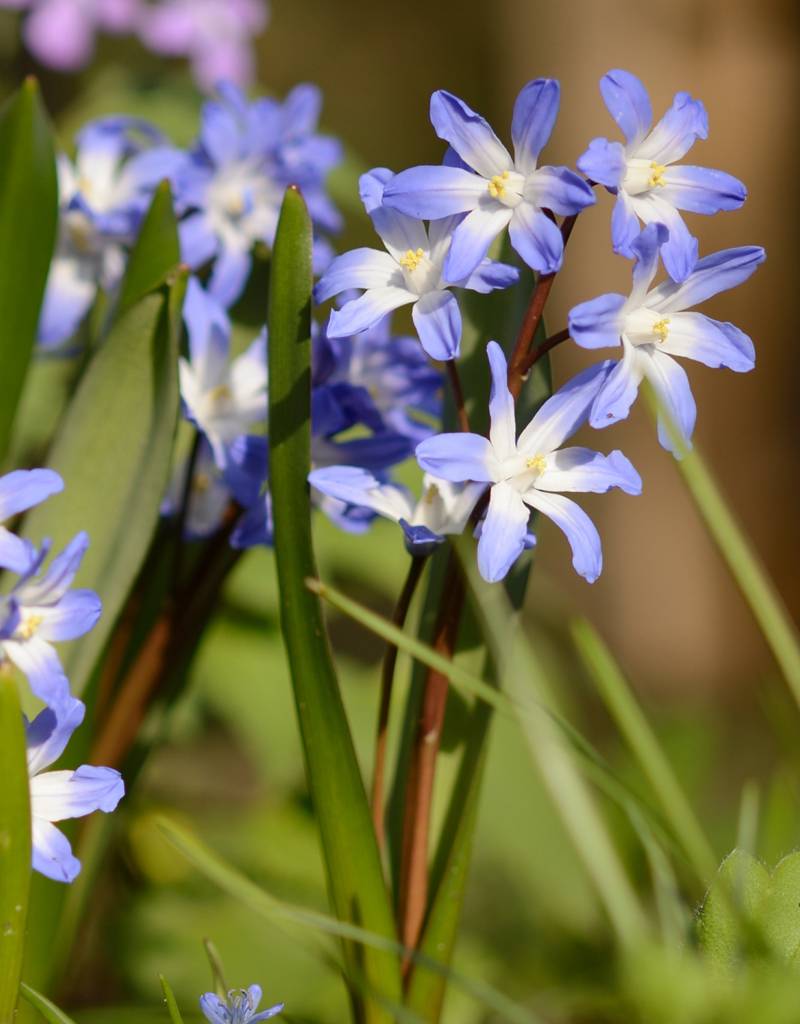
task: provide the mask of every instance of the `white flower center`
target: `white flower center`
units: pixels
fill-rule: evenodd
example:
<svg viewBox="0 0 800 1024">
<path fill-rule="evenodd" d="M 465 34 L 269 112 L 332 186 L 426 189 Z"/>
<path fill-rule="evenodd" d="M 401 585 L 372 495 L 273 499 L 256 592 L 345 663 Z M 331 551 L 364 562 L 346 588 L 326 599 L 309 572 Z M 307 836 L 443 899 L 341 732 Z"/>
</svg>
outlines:
<svg viewBox="0 0 800 1024">
<path fill-rule="evenodd" d="M 641 307 L 628 313 L 625 319 L 623 332 L 631 343 L 636 346 L 661 344 L 668 338 L 670 327 L 670 318 L 661 313 L 645 307 Z"/>
<path fill-rule="evenodd" d="M 420 296 L 434 290 L 439 286 L 441 275 L 441 268 L 431 260 L 428 254 L 421 247 L 415 250 L 409 249 L 398 259 L 399 264 L 402 269 L 407 289 Z"/>
<path fill-rule="evenodd" d="M 31 639 L 34 635 L 43 621 L 43 616 L 35 613 L 25 613 L 20 624 L 17 629 L 15 635 L 16 639 L 25 640 Z"/>
<path fill-rule="evenodd" d="M 635 158 L 627 160 L 627 167 L 622 186 L 629 195 L 636 195 L 662 187 L 666 184 L 664 177 L 667 169 L 666 165 L 643 159 Z"/>
<path fill-rule="evenodd" d="M 525 177 L 517 172 L 507 170 L 493 176 L 487 183 L 487 191 L 490 198 L 509 208 L 514 208 L 522 202 L 525 183 Z"/>
</svg>

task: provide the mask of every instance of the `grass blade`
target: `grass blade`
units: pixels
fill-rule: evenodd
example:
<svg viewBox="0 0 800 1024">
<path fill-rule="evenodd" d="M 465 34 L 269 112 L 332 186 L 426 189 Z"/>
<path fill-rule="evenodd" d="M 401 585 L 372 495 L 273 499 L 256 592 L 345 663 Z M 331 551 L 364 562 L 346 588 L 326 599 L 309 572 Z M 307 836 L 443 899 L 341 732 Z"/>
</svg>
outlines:
<svg viewBox="0 0 800 1024">
<path fill-rule="evenodd" d="M 171 987 L 163 974 L 159 974 L 159 980 L 166 1005 L 172 1024 L 183 1024 L 183 1020 L 178 1005 Z"/>
<path fill-rule="evenodd" d="M 26 984 L 22 983 L 20 989 L 22 995 L 29 1004 L 33 1007 L 51 1024 L 76 1024 L 70 1017 L 48 998 Z"/>
<path fill-rule="evenodd" d="M 306 480 L 310 464 L 310 377 L 311 227 L 304 201 L 298 190 L 288 189 L 284 200 L 273 252 L 269 300 L 269 380 L 270 485 L 274 517 L 276 562 L 280 593 L 281 625 L 291 674 L 305 757 L 307 775 L 320 829 L 332 906 L 341 922 L 356 922 L 391 941 L 395 939 L 394 924 L 367 800 L 329 648 L 319 600 L 303 585 L 306 577 L 316 575 L 311 533 L 309 488 Z M 371 990 L 398 1004 L 401 999 L 400 964 L 390 949 L 370 949 L 364 952 L 362 969 Z M 387 1022 L 392 1018 L 373 999 L 367 999 L 364 1008 L 367 1022 Z M 345 952 L 352 980 L 358 965 L 358 951 L 349 943 Z"/>
<path fill-rule="evenodd" d="M 15 1019 L 23 957 L 31 871 L 31 819 L 25 733 L 18 692 L 13 678 L 3 673 L 0 677 L 0 814 L 0 1024 L 10 1024 Z"/>
</svg>

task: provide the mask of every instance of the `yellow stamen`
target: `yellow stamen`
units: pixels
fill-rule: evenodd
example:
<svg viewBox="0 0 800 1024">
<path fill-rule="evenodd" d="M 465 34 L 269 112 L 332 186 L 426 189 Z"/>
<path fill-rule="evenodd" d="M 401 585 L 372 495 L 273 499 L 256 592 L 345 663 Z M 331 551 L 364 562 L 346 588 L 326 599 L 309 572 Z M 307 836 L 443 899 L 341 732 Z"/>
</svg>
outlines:
<svg viewBox="0 0 800 1024">
<path fill-rule="evenodd" d="M 413 272 L 418 266 L 424 257 L 424 250 L 419 247 L 416 251 L 409 249 L 406 252 L 399 260 L 400 265 Z"/>
<path fill-rule="evenodd" d="M 208 398 L 212 403 L 217 404 L 229 401 L 232 397 L 232 392 L 230 386 L 226 384 L 220 384 L 211 389 L 208 394 Z"/>
<path fill-rule="evenodd" d="M 208 473 L 200 472 L 195 475 L 192 484 L 192 488 L 195 493 L 204 493 L 211 487 L 211 479 Z"/>
<path fill-rule="evenodd" d="M 659 342 L 665 341 L 668 335 L 670 319 L 668 317 L 664 317 L 653 324 L 652 330 Z"/>
<path fill-rule="evenodd" d="M 439 487 L 435 484 L 430 484 L 427 489 L 424 496 L 424 503 L 430 506 L 439 495 Z"/>
<path fill-rule="evenodd" d="M 546 468 L 546 459 L 544 456 L 539 454 L 526 460 L 526 467 L 530 470 L 541 472 Z"/>
<path fill-rule="evenodd" d="M 488 191 L 491 197 L 496 199 L 504 197 L 506 189 L 506 182 L 509 177 L 509 172 L 505 171 L 498 175 L 494 175 L 490 180 L 488 184 Z"/>
<path fill-rule="evenodd" d="M 43 621 L 43 616 L 36 614 L 31 614 L 24 618 L 17 631 L 17 635 L 22 639 L 30 639 Z"/>
<path fill-rule="evenodd" d="M 655 162 L 651 162 L 650 175 L 648 182 L 648 188 L 660 187 L 665 185 L 664 176 L 666 169 L 666 165 L 659 164 Z"/>
</svg>

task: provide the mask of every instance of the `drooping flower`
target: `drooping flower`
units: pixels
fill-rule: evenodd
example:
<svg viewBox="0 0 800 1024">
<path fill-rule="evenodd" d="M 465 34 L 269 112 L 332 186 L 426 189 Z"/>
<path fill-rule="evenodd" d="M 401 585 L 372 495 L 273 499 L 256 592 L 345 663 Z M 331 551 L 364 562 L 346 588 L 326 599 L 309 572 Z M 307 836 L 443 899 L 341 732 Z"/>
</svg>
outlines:
<svg viewBox="0 0 800 1024">
<path fill-rule="evenodd" d="M 72 71 L 83 67 L 90 59 L 93 53 L 96 34 L 101 31 L 116 34 L 124 33 L 133 29 L 140 15 L 143 0 L 0 0 L 0 6 L 28 11 L 23 30 L 25 45 L 41 64 L 62 71 Z"/>
<path fill-rule="evenodd" d="M 331 232 L 340 228 L 340 217 L 325 193 L 325 177 L 341 158 L 339 142 L 316 132 L 321 100 L 319 90 L 310 85 L 298 85 L 283 102 L 263 98 L 250 103 L 230 81 L 218 86 L 218 99 L 204 104 L 200 138 L 175 177 L 178 205 L 187 215 L 180 225 L 182 257 L 193 269 L 215 260 L 207 288 L 227 308 L 241 295 L 251 269 L 253 245 L 259 241 L 271 247 L 285 190 L 289 184 L 300 186 L 316 228 Z M 317 270 L 329 259 L 329 249 L 323 238 L 314 238 Z"/>
<path fill-rule="evenodd" d="M 265 0 L 163 0 L 158 5 L 145 7 L 140 20 L 140 35 L 146 46 L 153 51 L 168 56 L 189 58 L 197 82 L 210 91 L 222 80 L 230 81 L 240 87 L 248 86 L 255 77 L 253 40 L 268 24 L 268 7 Z"/>
<path fill-rule="evenodd" d="M 565 167 L 538 166 L 539 157 L 552 132 L 559 107 L 560 83 L 551 79 L 537 79 L 524 85 L 515 103 L 512 122 L 513 158 L 486 121 L 451 93 L 439 89 L 431 98 L 430 117 L 437 135 L 449 144 L 456 156 L 449 154 L 443 166 L 420 166 L 401 172 L 387 186 L 384 197 L 386 204 L 414 218 L 433 219 L 466 214 L 455 229 L 443 268 L 447 281 L 463 281 L 471 275 L 485 257 L 494 238 L 508 226 L 510 242 L 526 264 L 542 274 L 559 270 L 563 256 L 562 232 L 545 211 L 563 215 L 573 215 L 595 202 L 593 191 L 577 174 Z"/>
<path fill-rule="evenodd" d="M 44 544 L 22 577 L 4 599 L 6 606 L 15 609 L 17 617 L 16 626 L 12 633 L 0 641 L 0 657 L 9 659 L 25 674 L 33 694 L 51 706 L 65 700 L 69 693 L 69 684 L 53 644 L 74 639 L 91 630 L 101 614 L 102 606 L 99 597 L 91 590 L 70 588 L 89 543 L 88 536 L 81 531 L 43 573 L 39 571 L 49 552 L 49 544 Z"/>
<path fill-rule="evenodd" d="M 669 231 L 663 243 L 662 256 L 667 271 L 675 281 L 684 281 L 693 268 L 698 254 L 698 242 L 690 233 L 679 210 L 708 215 L 740 207 L 748 194 L 742 182 L 723 171 L 678 163 L 697 140 L 708 138 L 708 119 L 704 105 L 685 92 L 677 93 L 669 110 L 654 127 L 652 109 L 647 91 L 637 77 L 625 70 L 613 70 L 601 78 L 600 88 L 606 106 L 625 136 L 625 144 L 602 138 L 595 138 L 577 162 L 577 167 L 591 179 L 603 185 L 617 197 L 611 224 L 614 251 L 630 258 L 634 255 L 633 244 L 640 231 L 640 223 L 662 223 Z"/>
<path fill-rule="evenodd" d="M 669 280 L 649 290 L 657 269 L 659 249 L 663 250 L 667 230 L 661 224 L 649 224 L 631 245 L 635 260 L 631 295 L 607 294 L 574 307 L 568 316 L 570 334 L 580 346 L 591 349 L 622 346 L 623 353 L 593 403 L 589 423 L 599 429 L 626 418 L 643 378 L 648 379 L 681 435 L 684 445 L 689 448 L 696 417 L 696 406 L 686 373 L 674 357 L 690 358 L 713 368 L 726 367 L 739 373 L 754 369 L 755 354 L 752 340 L 734 325 L 714 320 L 700 313 L 686 311 L 691 307 L 746 280 L 766 257 L 763 249 L 754 245 L 724 250 L 700 259 L 691 274 L 680 284 Z M 676 450 L 667 426 L 660 417 L 658 429 L 660 442 L 668 451 Z"/>
<path fill-rule="evenodd" d="M 462 533 L 477 502 L 485 488 L 484 483 L 462 483 L 458 484 L 426 474 L 423 480 L 421 498 L 416 502 L 407 489 L 394 483 L 379 480 L 372 473 L 354 466 L 338 465 L 310 471 L 308 479 L 312 486 L 327 496 L 351 505 L 367 508 L 399 524 L 403 531 L 407 550 L 413 555 L 426 555 L 448 535 Z"/>
<path fill-rule="evenodd" d="M 5 521 L 39 504 L 50 496 L 63 490 L 63 481 L 57 473 L 48 469 L 35 469 L 33 470 L 17 470 L 0 477 L 0 523 Z M 30 543 L 21 539 L 0 525 L 0 567 L 19 574 L 27 573 L 36 559 L 36 551 Z"/>
<path fill-rule="evenodd" d="M 224 1001 L 214 993 L 205 993 L 200 999 L 200 1007 L 209 1024 L 253 1024 L 270 1019 L 280 1013 L 284 1007 L 283 1003 L 277 1004 L 266 1010 L 257 1012 L 262 996 L 262 989 L 257 985 L 251 985 L 247 989 L 231 990 L 227 993 L 227 997 Z"/>
<path fill-rule="evenodd" d="M 60 215 L 57 246 L 50 269 L 38 331 L 40 345 L 49 348 L 59 345 L 73 334 L 91 306 L 98 288 L 112 293 L 124 274 L 127 247 L 133 243 L 155 186 L 174 171 L 178 158 L 157 130 L 142 120 L 125 117 L 113 117 L 90 122 L 79 135 L 74 163 L 62 154 L 58 161 Z"/>
<path fill-rule="evenodd" d="M 108 813 L 114 811 L 124 794 L 124 784 L 121 775 L 113 768 L 84 765 L 73 771 L 43 771 L 61 756 L 73 732 L 83 720 L 85 708 L 81 701 L 68 697 L 54 707 L 47 707 L 31 722 L 26 724 L 32 824 L 33 868 L 42 874 L 56 881 L 73 882 L 82 868 L 79 860 L 73 855 L 69 841 L 53 823 L 72 818 L 82 817 L 97 810 Z"/>
<path fill-rule="evenodd" d="M 262 331 L 243 354 L 230 360 L 230 322 L 225 311 L 193 276 L 188 283 L 184 312 L 189 342 L 189 359 L 181 357 L 179 361 L 180 389 L 186 415 L 206 437 L 220 467 L 224 467 L 226 445 L 258 423 L 266 424 L 267 408 L 267 353 L 266 328 Z"/>
<path fill-rule="evenodd" d="M 459 352 L 461 333 L 461 316 L 457 299 L 449 288 L 458 287 L 485 293 L 517 283 L 519 274 L 516 268 L 487 259 L 480 260 L 476 268 L 462 278 L 445 277 L 443 268 L 459 218 L 449 217 L 433 221 L 427 230 L 423 222 L 383 205 L 384 193 L 390 188 L 394 175 L 387 168 L 378 168 L 360 177 L 360 196 L 387 251 L 359 248 L 335 258 L 315 288 L 315 301 L 320 302 L 351 289 L 364 289 L 363 294 L 331 312 L 327 333 L 332 338 L 345 337 L 373 327 L 389 313 L 404 305 L 412 304 L 412 318 L 423 348 L 435 360 L 455 359 Z"/>
<path fill-rule="evenodd" d="M 416 449 L 417 460 L 425 471 L 454 482 L 475 481 L 491 487 L 489 502 L 478 544 L 478 566 L 483 578 L 492 583 L 503 578 L 525 547 L 530 510 L 534 508 L 549 518 L 564 532 L 572 548 L 574 569 L 591 583 L 597 579 L 603 567 L 600 537 L 592 521 L 578 505 L 558 492 L 571 491 L 603 493 L 615 486 L 630 494 L 641 493 L 641 478 L 626 457 L 617 450 L 606 456 L 584 447 L 559 448 L 587 419 L 590 409 L 609 372 L 610 363 L 600 363 L 579 374 L 546 401 L 517 439 L 513 398 L 507 386 L 507 363 L 501 347 L 494 341 L 487 346 L 492 378 L 489 438 L 471 433 L 444 433 L 425 440 Z"/>
</svg>

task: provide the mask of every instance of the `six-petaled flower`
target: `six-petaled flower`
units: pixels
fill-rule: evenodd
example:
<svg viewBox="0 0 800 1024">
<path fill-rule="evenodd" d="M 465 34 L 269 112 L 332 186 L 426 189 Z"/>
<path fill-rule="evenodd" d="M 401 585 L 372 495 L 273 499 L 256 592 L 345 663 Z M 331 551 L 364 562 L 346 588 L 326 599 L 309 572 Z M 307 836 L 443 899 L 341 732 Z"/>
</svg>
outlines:
<svg viewBox="0 0 800 1024">
<path fill-rule="evenodd" d="M 262 997 L 262 989 L 257 985 L 251 985 L 247 989 L 229 990 L 225 1001 L 214 993 L 205 993 L 200 999 L 200 1007 L 209 1024 L 257 1024 L 278 1015 L 284 1008 L 284 1003 L 277 1004 L 268 1009 L 259 1012 L 258 1008 Z"/>
</svg>

